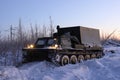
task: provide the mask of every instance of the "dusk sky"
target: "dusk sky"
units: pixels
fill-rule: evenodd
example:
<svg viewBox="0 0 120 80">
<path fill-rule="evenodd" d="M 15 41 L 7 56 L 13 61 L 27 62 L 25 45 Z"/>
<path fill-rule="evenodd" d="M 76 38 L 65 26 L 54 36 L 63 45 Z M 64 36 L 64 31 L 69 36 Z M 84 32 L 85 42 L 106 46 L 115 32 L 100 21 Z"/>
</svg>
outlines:
<svg viewBox="0 0 120 80">
<path fill-rule="evenodd" d="M 59 24 L 61 26 L 78 26 L 76 25 L 82 26 L 91 27 L 100 29 L 105 32 L 111 32 L 117 28 L 120 33 L 120 0 L 0 0 L 0 31 L 3 31 L 10 28 L 8 27 L 12 24 L 13 26 L 17 26 L 19 18 L 21 18 L 22 22 L 22 24 L 26 27 L 27 25 L 29 29 L 29 23 L 35 24 L 44 25 L 44 24 L 49 25 L 49 16 L 51 16 L 53 21 L 53 24 L 54 26 Z"/>
</svg>

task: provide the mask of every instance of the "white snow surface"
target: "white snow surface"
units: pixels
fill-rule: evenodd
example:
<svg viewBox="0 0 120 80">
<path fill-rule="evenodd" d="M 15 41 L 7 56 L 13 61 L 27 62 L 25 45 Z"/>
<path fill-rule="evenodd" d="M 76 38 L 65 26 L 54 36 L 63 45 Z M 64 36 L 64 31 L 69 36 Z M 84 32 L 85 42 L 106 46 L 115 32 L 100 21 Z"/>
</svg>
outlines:
<svg viewBox="0 0 120 80">
<path fill-rule="evenodd" d="M 95 59 L 84 61 L 81 63 L 73 64 L 69 64 L 65 66 L 57 66 L 54 64 L 46 61 L 38 62 L 34 62 L 25 64 L 20 67 L 10 66 L 0 66 L 0 80 L 120 80 L 120 47 L 107 47 L 104 49 L 105 55 L 104 57 L 99 59 Z"/>
</svg>

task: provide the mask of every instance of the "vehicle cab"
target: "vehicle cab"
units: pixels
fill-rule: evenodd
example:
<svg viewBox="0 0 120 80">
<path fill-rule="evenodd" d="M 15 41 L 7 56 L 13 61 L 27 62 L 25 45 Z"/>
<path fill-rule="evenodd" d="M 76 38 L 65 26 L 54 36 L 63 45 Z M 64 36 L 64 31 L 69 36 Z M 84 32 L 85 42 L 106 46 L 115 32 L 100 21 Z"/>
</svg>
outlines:
<svg viewBox="0 0 120 80">
<path fill-rule="evenodd" d="M 57 40 L 56 38 L 49 37 L 45 37 L 43 38 L 38 38 L 36 42 L 35 43 L 35 44 L 28 45 L 27 48 L 31 48 L 29 49 L 36 48 L 41 48 L 52 49 L 56 49 L 58 47 Z"/>
</svg>

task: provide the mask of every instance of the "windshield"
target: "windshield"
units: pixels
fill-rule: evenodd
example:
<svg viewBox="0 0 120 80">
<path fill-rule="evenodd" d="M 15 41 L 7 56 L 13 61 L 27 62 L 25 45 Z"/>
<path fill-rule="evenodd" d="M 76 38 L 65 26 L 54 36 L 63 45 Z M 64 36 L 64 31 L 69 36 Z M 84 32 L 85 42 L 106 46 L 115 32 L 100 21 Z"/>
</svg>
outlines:
<svg viewBox="0 0 120 80">
<path fill-rule="evenodd" d="M 38 40 L 37 45 L 45 45 L 46 40 Z"/>
<path fill-rule="evenodd" d="M 49 47 L 50 46 L 54 44 L 55 44 L 55 43 L 54 39 L 49 39 L 48 42 Z"/>
<path fill-rule="evenodd" d="M 56 44 L 56 40 L 52 38 L 47 38 L 43 39 L 39 39 L 36 43 L 36 45 L 41 46 L 51 46 L 55 44 Z"/>
</svg>

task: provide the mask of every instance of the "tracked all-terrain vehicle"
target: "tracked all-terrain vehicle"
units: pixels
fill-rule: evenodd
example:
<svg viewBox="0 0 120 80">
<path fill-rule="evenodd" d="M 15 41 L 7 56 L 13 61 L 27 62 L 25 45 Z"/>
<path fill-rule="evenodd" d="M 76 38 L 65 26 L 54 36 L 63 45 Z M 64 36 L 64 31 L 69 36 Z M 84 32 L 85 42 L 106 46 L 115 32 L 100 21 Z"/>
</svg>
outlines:
<svg viewBox="0 0 120 80">
<path fill-rule="evenodd" d="M 58 25 L 57 28 L 57 32 L 53 34 L 53 37 L 49 37 L 37 38 L 39 39 L 35 42 L 36 43 L 25 48 L 23 48 L 23 62 L 26 62 L 37 61 L 35 60 L 40 61 L 45 60 L 50 61 L 57 64 L 64 65 L 71 63 L 74 64 L 78 62 L 81 62 L 81 60 L 86 60 L 94 58 L 99 58 L 103 56 L 104 55 L 102 47 L 100 42 L 100 38 L 99 31 L 98 29 L 88 28 L 80 26 L 68 27 L 60 28 Z"/>
</svg>

